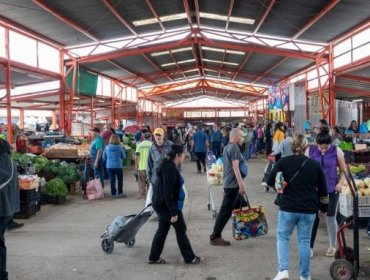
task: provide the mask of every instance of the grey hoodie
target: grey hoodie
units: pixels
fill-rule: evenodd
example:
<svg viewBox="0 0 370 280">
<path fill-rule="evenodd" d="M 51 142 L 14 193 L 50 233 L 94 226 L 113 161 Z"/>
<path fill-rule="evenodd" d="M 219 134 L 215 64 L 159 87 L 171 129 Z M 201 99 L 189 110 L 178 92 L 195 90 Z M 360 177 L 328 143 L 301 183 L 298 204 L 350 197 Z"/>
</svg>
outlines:
<svg viewBox="0 0 370 280">
<path fill-rule="evenodd" d="M 2 153 L 4 154 L 0 154 L 0 213 L 0 217 L 6 217 L 13 216 L 15 212 L 19 212 L 20 208 L 19 192 L 18 181 L 18 175 L 16 165 L 13 161 L 13 166 L 12 165 L 12 161 L 11 157 L 6 153 Z M 9 179 L 11 179 L 8 183 L 4 185 Z M 11 178 L 12 172 L 12 167 L 13 169 L 13 175 Z"/>
<path fill-rule="evenodd" d="M 157 176 L 157 171 L 159 164 L 161 161 L 167 154 L 170 150 L 173 143 L 170 141 L 165 139 L 162 147 L 159 149 L 157 144 L 155 143 L 150 147 L 148 160 L 147 177 L 150 183 L 154 186 Z"/>
</svg>

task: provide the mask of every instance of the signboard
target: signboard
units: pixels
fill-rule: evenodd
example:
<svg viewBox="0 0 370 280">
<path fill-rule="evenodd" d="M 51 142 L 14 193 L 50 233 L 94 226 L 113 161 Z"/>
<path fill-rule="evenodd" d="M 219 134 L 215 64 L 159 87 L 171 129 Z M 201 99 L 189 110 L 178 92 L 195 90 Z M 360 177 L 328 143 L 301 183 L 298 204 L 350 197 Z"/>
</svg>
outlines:
<svg viewBox="0 0 370 280">
<path fill-rule="evenodd" d="M 287 83 L 278 83 L 273 86 L 270 86 L 268 90 L 268 105 L 270 117 L 270 120 L 277 122 L 279 121 L 284 122 L 286 119 L 285 112 L 288 111 L 289 97 L 289 84 Z"/>
</svg>

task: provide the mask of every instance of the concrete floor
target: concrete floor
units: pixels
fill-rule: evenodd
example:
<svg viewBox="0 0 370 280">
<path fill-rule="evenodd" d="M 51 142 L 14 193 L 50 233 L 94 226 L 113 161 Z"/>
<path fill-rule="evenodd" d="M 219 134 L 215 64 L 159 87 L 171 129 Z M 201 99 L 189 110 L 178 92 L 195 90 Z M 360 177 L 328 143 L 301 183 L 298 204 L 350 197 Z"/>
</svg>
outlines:
<svg viewBox="0 0 370 280">
<path fill-rule="evenodd" d="M 129 249 L 125 245 L 116 243 L 112 256 L 102 252 L 100 235 L 117 215 L 125 215 L 138 212 L 143 207 L 144 201 L 136 198 L 137 188 L 132 169 L 125 169 L 124 180 L 128 198 L 112 200 L 109 194 L 109 187 L 106 187 L 107 196 L 104 200 L 96 201 L 82 200 L 80 195 L 70 196 L 67 204 L 55 206 L 50 205 L 42 206 L 41 212 L 27 220 L 23 220 L 25 226 L 19 230 L 6 233 L 6 241 L 8 249 L 8 268 L 11 280 L 59 280 L 66 279 L 81 280 L 85 279 L 174 280 L 223 280 L 244 279 L 249 280 L 272 279 L 277 271 L 275 238 L 277 208 L 273 205 L 274 195 L 265 193 L 259 184 L 266 161 L 262 159 L 252 159 L 249 165 L 250 169 L 247 181 L 247 190 L 250 202 L 265 205 L 269 226 L 269 233 L 265 236 L 242 241 L 231 240 L 231 222 L 224 230 L 224 238 L 232 241 L 232 247 L 214 247 L 209 245 L 209 236 L 214 223 L 211 212 L 207 210 L 207 187 L 205 174 L 196 174 L 195 163 L 187 162 L 183 164 L 183 173 L 190 198 L 184 212 L 188 227 L 188 234 L 195 252 L 205 259 L 198 265 L 187 265 L 183 263 L 176 241 L 174 232 L 171 228 L 162 256 L 169 263 L 164 265 L 148 265 L 147 261 L 151 242 L 158 223 L 149 220 L 141 229 L 136 237 L 136 245 Z M 315 256 L 312 261 L 312 279 L 317 280 L 330 279 L 329 268 L 334 259 L 323 256 L 327 247 L 326 226 L 322 221 L 318 234 L 315 251 Z M 365 238 L 361 229 L 361 247 L 363 272 L 358 279 L 370 279 L 370 240 Z M 291 243 L 291 266 L 290 273 L 291 279 L 299 279 L 295 234 Z M 221 200 L 221 188 L 213 188 L 217 206 Z"/>
</svg>

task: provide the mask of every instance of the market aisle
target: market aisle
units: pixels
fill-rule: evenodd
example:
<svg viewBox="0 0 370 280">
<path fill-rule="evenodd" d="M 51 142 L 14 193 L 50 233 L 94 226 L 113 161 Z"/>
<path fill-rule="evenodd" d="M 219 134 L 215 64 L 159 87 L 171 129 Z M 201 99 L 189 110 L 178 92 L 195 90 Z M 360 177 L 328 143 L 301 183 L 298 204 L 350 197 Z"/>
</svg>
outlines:
<svg viewBox="0 0 370 280">
<path fill-rule="evenodd" d="M 6 234 L 8 249 L 8 263 L 11 280 L 54 280 L 71 279 L 76 280 L 91 279 L 170 280 L 174 279 L 185 280 L 227 280 L 240 279 L 253 280 L 274 278 L 276 271 L 275 235 L 277 209 L 273 204 L 274 195 L 264 193 L 260 183 L 262 172 L 266 162 L 260 159 L 253 159 L 250 163 L 250 171 L 247 181 L 247 192 L 252 203 L 260 203 L 265 206 L 270 229 L 267 236 L 241 241 L 231 241 L 231 223 L 224 230 L 224 238 L 233 242 L 231 247 L 214 247 L 209 245 L 209 237 L 214 221 L 211 214 L 207 209 L 207 187 L 205 174 L 197 174 L 195 164 L 187 162 L 183 164 L 183 172 L 190 198 L 184 213 L 187 220 L 189 236 L 196 253 L 205 258 L 200 265 L 185 265 L 178 250 L 173 229 L 169 234 L 162 257 L 170 263 L 163 265 L 150 265 L 146 263 L 153 235 L 157 226 L 156 222 L 150 221 L 146 223 L 136 237 L 136 245 L 131 249 L 122 244 L 115 243 L 115 247 L 112 255 L 107 255 L 101 250 L 99 237 L 111 221 L 118 215 L 136 213 L 143 207 L 144 201 L 137 199 L 137 185 L 131 169 L 125 169 L 125 185 L 129 198 L 112 200 L 108 194 L 104 200 L 91 202 L 83 200 L 78 195 L 72 196 L 67 204 L 56 206 L 43 206 L 40 213 L 28 220 L 24 220 L 25 226 L 19 230 Z M 329 267 L 333 259 L 323 257 L 326 248 L 325 225 L 322 223 L 317 240 L 316 255 L 313 261 L 312 280 L 330 279 Z M 298 269 L 296 244 L 294 240 L 291 244 L 292 268 L 290 273 L 293 280 L 298 278 Z M 221 200 L 221 189 L 215 189 L 216 203 Z M 363 237 L 363 248 L 369 245 Z M 108 187 L 105 193 L 109 193 Z"/>
</svg>

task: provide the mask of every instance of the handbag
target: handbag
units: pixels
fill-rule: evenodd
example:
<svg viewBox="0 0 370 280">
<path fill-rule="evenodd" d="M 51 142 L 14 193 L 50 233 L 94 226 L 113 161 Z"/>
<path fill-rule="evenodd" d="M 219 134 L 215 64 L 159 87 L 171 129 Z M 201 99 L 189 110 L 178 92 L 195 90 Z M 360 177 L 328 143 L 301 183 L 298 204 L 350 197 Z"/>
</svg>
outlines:
<svg viewBox="0 0 370 280">
<path fill-rule="evenodd" d="M 275 186 L 276 188 L 280 188 L 281 187 L 276 185 L 279 184 L 280 184 L 283 190 L 294 180 L 306 163 L 308 159 L 309 158 L 306 158 L 298 169 L 294 174 L 287 184 L 284 180 L 282 173 L 278 174 L 277 175 L 275 182 Z M 274 204 L 278 206 L 280 206 L 282 201 L 282 194 L 284 193 L 278 193 L 274 201 Z"/>
<path fill-rule="evenodd" d="M 234 240 L 241 240 L 259 236 L 266 235 L 268 231 L 268 227 L 267 220 L 265 214 L 265 210 L 263 206 L 251 207 L 247 195 L 240 196 L 240 206 L 244 201 L 247 206 L 232 210 L 232 232 Z"/>
<path fill-rule="evenodd" d="M 104 191 L 99 177 L 97 175 L 95 179 L 90 179 L 87 183 L 86 189 L 86 193 L 88 200 L 95 200 L 104 198 Z"/>
</svg>

